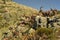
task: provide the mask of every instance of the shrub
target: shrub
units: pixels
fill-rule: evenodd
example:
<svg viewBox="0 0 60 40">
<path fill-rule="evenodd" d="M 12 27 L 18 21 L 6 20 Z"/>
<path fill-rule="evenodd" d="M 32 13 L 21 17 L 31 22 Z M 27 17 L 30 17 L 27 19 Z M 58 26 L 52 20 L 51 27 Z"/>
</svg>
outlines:
<svg viewBox="0 0 60 40">
<path fill-rule="evenodd" d="M 47 35 L 49 35 L 53 33 L 53 29 L 51 28 L 38 28 L 36 31 L 37 34 L 41 36 L 45 33 Z"/>
</svg>

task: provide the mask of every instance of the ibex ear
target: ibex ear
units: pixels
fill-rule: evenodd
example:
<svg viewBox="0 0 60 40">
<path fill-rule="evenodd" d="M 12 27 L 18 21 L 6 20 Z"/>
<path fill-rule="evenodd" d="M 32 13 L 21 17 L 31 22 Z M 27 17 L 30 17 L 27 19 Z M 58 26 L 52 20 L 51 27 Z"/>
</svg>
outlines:
<svg viewBox="0 0 60 40">
<path fill-rule="evenodd" d="M 39 12 L 39 13 L 42 12 L 42 8 L 43 8 L 41 5 Z"/>
</svg>

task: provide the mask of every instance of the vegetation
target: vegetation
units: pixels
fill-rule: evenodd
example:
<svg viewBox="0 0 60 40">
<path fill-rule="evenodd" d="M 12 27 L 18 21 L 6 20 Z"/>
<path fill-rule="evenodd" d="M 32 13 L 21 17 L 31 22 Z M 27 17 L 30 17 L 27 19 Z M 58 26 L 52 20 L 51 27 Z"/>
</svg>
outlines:
<svg viewBox="0 0 60 40">
<path fill-rule="evenodd" d="M 14 2 L 7 2 L 6 4 L 2 4 L 1 2 L 0 7 L 0 15 L 1 17 L 0 16 L 1 21 L 2 24 L 2 21 L 4 21 L 4 23 L 3 24 L 7 22 L 8 22 L 9 25 L 13 25 L 14 24 L 18 21 L 19 21 L 20 17 L 20 15 L 25 14 L 29 15 L 35 13 L 37 13 L 37 10 L 32 8 L 28 7 L 25 6 L 20 4 L 20 5 Z M 1 25 L 0 26 L 3 27 Z M 2 17 L 2 19 L 1 18 Z"/>
<path fill-rule="evenodd" d="M 56 40 L 56 34 L 55 34 L 57 30 L 58 29 L 48 28 L 38 28 L 36 31 L 36 33 L 42 37 L 43 37 L 44 33 L 48 38 L 48 39 L 52 40 Z"/>
<path fill-rule="evenodd" d="M 42 36 L 44 32 L 46 35 L 51 35 L 49 34 L 53 33 L 53 29 L 51 28 L 38 28 L 36 32 L 37 32 L 38 35 Z"/>
<path fill-rule="evenodd" d="M 3 32 L 5 32 L 6 30 L 8 30 L 8 27 L 10 27 L 10 26 L 16 26 L 18 22 L 19 23 L 20 20 L 20 17 L 22 14 L 30 15 L 35 13 L 37 13 L 37 10 L 23 5 L 21 4 L 17 4 L 17 3 L 10 1 L 9 2 L 6 1 L 6 2 L 5 2 L 5 0 L 2 1 L 2 0 L 0 0 L 0 35 L 2 35 Z M 4 1 L 4 4 L 3 1 Z M 1 38 L 1 36 L 0 37 Z M 6 3 L 6 4 L 5 3 Z M 3 31 L 2 30 L 3 30 Z M 1 32 L 2 31 L 2 32 Z"/>
<path fill-rule="evenodd" d="M 19 23 L 21 15 L 25 14 L 26 15 L 30 16 L 30 15 L 38 13 L 38 10 L 34 9 L 30 7 L 25 6 L 21 4 L 18 4 L 14 2 L 10 2 L 13 0 L 11 0 L 8 2 L 7 0 L 0 0 L 1 4 L 0 2 L 0 39 L 2 37 L 2 33 L 6 31 L 7 31 L 10 26 L 15 26 Z M 55 34 L 53 34 L 57 31 L 51 28 L 38 28 L 36 31 L 37 34 L 41 36 L 45 33 L 46 35 L 52 39 Z M 1 2 L 3 1 L 3 3 Z M 60 11 L 59 12 L 60 14 Z"/>
</svg>

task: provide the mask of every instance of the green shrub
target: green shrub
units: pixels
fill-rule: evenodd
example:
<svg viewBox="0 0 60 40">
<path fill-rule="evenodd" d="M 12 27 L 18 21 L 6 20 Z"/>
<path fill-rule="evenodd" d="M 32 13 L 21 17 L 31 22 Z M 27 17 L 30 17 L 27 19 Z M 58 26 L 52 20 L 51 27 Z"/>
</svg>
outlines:
<svg viewBox="0 0 60 40">
<path fill-rule="evenodd" d="M 41 36 L 45 33 L 47 35 L 49 35 L 53 33 L 53 29 L 51 28 L 38 28 L 36 31 L 37 34 Z"/>
</svg>

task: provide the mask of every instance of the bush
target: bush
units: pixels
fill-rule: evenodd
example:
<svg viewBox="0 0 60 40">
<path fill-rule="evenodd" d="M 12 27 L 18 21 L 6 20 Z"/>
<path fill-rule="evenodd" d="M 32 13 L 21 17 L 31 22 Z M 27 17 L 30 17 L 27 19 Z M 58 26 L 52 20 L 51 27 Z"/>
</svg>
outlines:
<svg viewBox="0 0 60 40">
<path fill-rule="evenodd" d="M 49 35 L 53 33 L 53 29 L 51 28 L 38 28 L 36 31 L 37 34 L 41 36 L 45 33 L 47 35 Z"/>
</svg>

